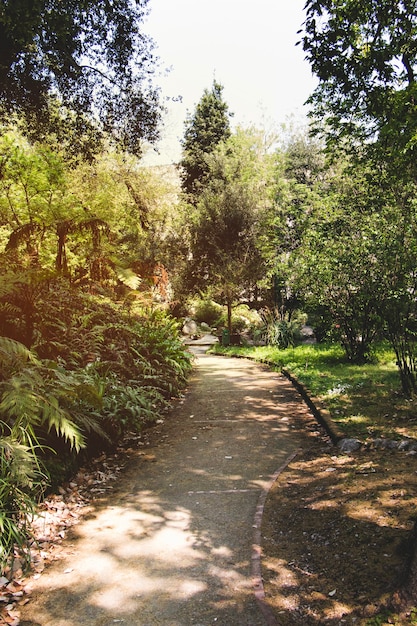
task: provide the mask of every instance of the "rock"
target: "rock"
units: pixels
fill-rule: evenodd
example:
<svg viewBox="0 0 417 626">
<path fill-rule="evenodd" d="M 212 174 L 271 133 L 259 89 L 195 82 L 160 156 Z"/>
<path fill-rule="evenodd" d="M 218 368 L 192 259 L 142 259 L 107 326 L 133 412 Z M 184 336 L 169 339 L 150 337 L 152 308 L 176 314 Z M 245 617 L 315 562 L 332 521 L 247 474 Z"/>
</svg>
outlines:
<svg viewBox="0 0 417 626">
<path fill-rule="evenodd" d="M 372 445 L 375 449 L 382 448 L 384 447 L 385 441 L 384 439 L 380 438 L 375 438 L 372 443 Z"/>
<path fill-rule="evenodd" d="M 387 440 L 386 445 L 386 449 L 390 450 L 394 450 L 399 448 L 399 442 L 394 440 Z"/>
<path fill-rule="evenodd" d="M 338 442 L 338 446 L 341 451 L 341 452 L 345 452 L 347 453 L 356 451 L 360 449 L 362 444 L 359 440 L 351 438 L 344 438 Z"/>
<path fill-rule="evenodd" d="M 409 449 L 410 445 L 410 441 L 408 440 L 403 440 L 399 442 L 398 446 L 398 450 L 401 451 L 406 451 Z"/>
<path fill-rule="evenodd" d="M 198 327 L 196 323 L 196 322 L 189 318 L 186 318 L 186 320 L 182 328 L 182 332 L 184 335 L 188 335 L 193 336 L 198 335 Z"/>
<path fill-rule="evenodd" d="M 385 438 L 376 438 L 373 442 L 373 444 L 374 448 L 378 449 L 387 450 L 393 450 L 398 448 L 399 446 L 399 442 L 394 440 L 390 440 Z"/>
</svg>

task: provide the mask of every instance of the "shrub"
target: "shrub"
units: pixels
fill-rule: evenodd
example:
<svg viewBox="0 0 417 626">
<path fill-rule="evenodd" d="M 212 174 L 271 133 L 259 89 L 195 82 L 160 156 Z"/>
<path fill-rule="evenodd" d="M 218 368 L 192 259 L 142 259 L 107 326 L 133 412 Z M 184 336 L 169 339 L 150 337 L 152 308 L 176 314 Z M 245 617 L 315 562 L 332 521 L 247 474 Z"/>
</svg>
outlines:
<svg viewBox="0 0 417 626">
<path fill-rule="evenodd" d="M 210 326 L 216 326 L 221 316 L 223 311 L 223 307 L 211 300 L 200 300 L 194 305 L 193 310 L 193 316 L 196 322 L 200 323 L 204 322 Z"/>
<path fill-rule="evenodd" d="M 261 317 L 263 321 L 262 337 L 267 345 L 276 346 L 285 349 L 294 345 L 296 340 L 300 338 L 300 321 L 296 319 L 294 320 L 287 320 L 282 318 L 276 310 L 272 309 L 264 309 L 261 313 Z"/>
</svg>

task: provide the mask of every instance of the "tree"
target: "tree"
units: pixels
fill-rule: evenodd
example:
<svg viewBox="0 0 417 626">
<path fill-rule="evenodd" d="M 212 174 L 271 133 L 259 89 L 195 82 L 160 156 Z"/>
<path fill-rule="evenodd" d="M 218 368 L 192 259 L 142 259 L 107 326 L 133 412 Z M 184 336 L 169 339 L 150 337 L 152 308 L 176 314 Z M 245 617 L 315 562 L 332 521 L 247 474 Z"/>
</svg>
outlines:
<svg viewBox="0 0 417 626">
<path fill-rule="evenodd" d="M 4 263 L 3 254 L 7 254 L 6 266 L 18 271 L 24 268 L 53 271 L 74 281 L 81 278 L 85 282 L 122 282 L 131 286 L 139 282 L 138 275 L 144 278 L 143 287 L 147 287 L 154 274 L 154 266 L 161 263 L 163 242 L 173 202 L 168 186 L 157 173 L 139 167 L 136 157 L 111 153 L 103 154 L 92 163 L 80 163 L 75 167 L 68 167 L 59 154 L 40 144 L 32 145 L 17 133 L 9 133 L 0 138 L 0 264 Z"/>
<path fill-rule="evenodd" d="M 183 148 L 183 157 L 180 164 L 182 185 L 184 192 L 197 198 L 202 189 L 202 184 L 206 180 L 209 169 L 207 158 L 221 141 L 226 141 L 231 135 L 228 106 L 222 99 L 223 86 L 214 80 L 211 91 L 205 90 L 201 99 L 197 105 L 193 116 L 189 117 L 186 122 L 186 128 L 182 144 Z"/>
<path fill-rule="evenodd" d="M 334 187 L 329 189 L 326 197 L 322 196 L 313 208 L 301 244 L 297 249 L 290 262 L 295 280 L 307 304 L 314 310 L 327 310 L 331 316 L 333 336 L 339 338 L 349 360 L 359 363 L 364 362 L 369 356 L 372 342 L 382 327 L 381 310 L 383 298 L 382 282 L 384 250 L 383 241 L 378 229 L 389 217 L 389 210 L 382 207 L 379 215 L 371 210 L 376 199 L 365 179 L 358 174 L 354 177 L 342 176 L 336 173 Z M 382 195 L 377 199 L 382 201 Z"/>
<path fill-rule="evenodd" d="M 265 275 L 265 265 L 261 250 L 260 241 L 266 212 L 270 205 L 271 197 L 270 185 L 272 180 L 269 157 L 263 153 L 259 134 L 253 131 L 238 130 L 227 142 L 220 143 L 207 159 L 208 169 L 206 183 L 200 194 L 194 213 L 188 212 L 189 218 L 190 248 L 186 266 L 186 280 L 189 291 L 198 290 L 206 294 L 210 293 L 217 301 L 227 305 L 229 331 L 232 331 L 232 307 L 244 298 L 249 299 L 257 283 Z"/>
<path fill-rule="evenodd" d="M 319 84 L 310 99 L 316 121 L 315 130 L 327 136 L 328 148 L 338 151 L 340 147 L 348 150 L 356 167 L 367 167 L 368 210 L 374 213 L 378 222 L 375 228 L 380 244 L 373 257 L 378 259 L 380 284 L 384 297 L 380 301 L 379 313 L 383 316 L 397 359 L 403 390 L 406 394 L 417 393 L 416 366 L 416 284 L 415 251 L 417 246 L 415 201 L 417 174 L 417 110 L 416 106 L 417 86 L 417 4 L 415 0 L 386 1 L 381 2 L 377 0 L 333 2 L 329 0 L 307 0 L 305 28 L 302 43 L 313 70 L 319 79 Z"/>
<path fill-rule="evenodd" d="M 63 135 L 69 126 L 79 134 L 92 129 L 110 134 L 125 149 L 139 154 L 142 140 L 154 141 L 157 137 L 160 114 L 157 90 L 152 87 L 150 79 L 155 64 L 152 41 L 140 31 L 148 0 L 137 2 L 126 0 L 111 2 L 104 0 L 75 0 L 64 7 L 57 0 L 13 0 L 13 2 L 3 2 L 0 13 L 0 112 L 3 120 L 14 114 L 23 115 L 27 123 L 27 131 L 33 136 L 42 137 L 52 129 Z"/>
<path fill-rule="evenodd" d="M 325 157 L 322 143 L 311 137 L 307 131 L 301 132 L 290 138 L 284 152 L 284 173 L 287 180 L 293 180 L 296 184 L 311 187 L 325 177 L 326 169 Z"/>
<path fill-rule="evenodd" d="M 297 255 L 297 248 L 301 245 L 313 208 L 318 203 L 318 190 L 321 184 L 326 178 L 326 169 L 322 146 L 300 129 L 292 133 L 281 147 L 275 152 L 273 160 L 274 165 L 273 178 L 273 202 L 269 212 L 268 227 L 262 240 L 262 250 L 266 263 L 266 277 L 263 295 L 266 306 L 273 308 L 281 321 L 290 322 L 294 312 L 300 309 L 301 304 L 289 265 L 291 255 Z"/>
<path fill-rule="evenodd" d="M 324 129 L 330 139 L 337 141 L 343 139 L 347 144 L 379 141 L 391 157 L 402 155 L 402 160 L 409 165 L 416 162 L 417 130 L 416 100 L 417 94 L 416 72 L 417 68 L 417 0 L 375 0 L 334 2 L 330 0 L 306 0 L 306 18 L 302 43 L 313 71 L 319 79 L 319 84 L 310 99 L 318 127 Z"/>
</svg>

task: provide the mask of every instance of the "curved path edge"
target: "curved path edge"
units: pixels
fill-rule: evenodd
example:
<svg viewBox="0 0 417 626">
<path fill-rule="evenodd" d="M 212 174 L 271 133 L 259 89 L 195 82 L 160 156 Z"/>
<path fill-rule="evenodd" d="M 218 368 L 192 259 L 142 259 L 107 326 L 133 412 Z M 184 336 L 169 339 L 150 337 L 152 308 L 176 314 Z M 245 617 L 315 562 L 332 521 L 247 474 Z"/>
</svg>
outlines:
<svg viewBox="0 0 417 626">
<path fill-rule="evenodd" d="M 92 626 L 119 621 L 133 626 L 165 623 L 176 626 L 211 620 L 222 624 L 278 626 L 279 622 L 265 596 L 262 574 L 261 528 L 269 494 L 276 480 L 298 454 L 303 441 L 289 426 L 289 413 L 302 421 L 309 408 L 279 372 L 268 372 L 268 367 L 254 369 L 250 359 L 238 366 L 218 363 L 217 355 L 206 355 L 202 345 L 198 353 L 199 361 L 184 395 L 173 408 L 176 419 L 166 419 L 156 427 L 145 456 L 142 449 L 132 453 L 132 467 L 138 468 L 119 481 L 113 496 L 103 496 L 85 520 L 75 529 L 60 558 L 35 582 L 31 602 L 21 608 L 24 626 Z M 148 459 L 158 464 L 157 473 Z"/>
<path fill-rule="evenodd" d="M 262 491 L 259 497 L 254 518 L 253 529 L 254 527 L 252 549 L 251 568 L 255 597 L 259 608 L 266 622 L 267 626 L 279 626 L 273 611 L 265 600 L 265 592 L 263 583 L 262 568 L 262 562 L 261 529 L 266 500 L 274 484 L 280 475 L 301 451 L 297 450 L 290 454 L 275 472 L 267 485 Z"/>
</svg>

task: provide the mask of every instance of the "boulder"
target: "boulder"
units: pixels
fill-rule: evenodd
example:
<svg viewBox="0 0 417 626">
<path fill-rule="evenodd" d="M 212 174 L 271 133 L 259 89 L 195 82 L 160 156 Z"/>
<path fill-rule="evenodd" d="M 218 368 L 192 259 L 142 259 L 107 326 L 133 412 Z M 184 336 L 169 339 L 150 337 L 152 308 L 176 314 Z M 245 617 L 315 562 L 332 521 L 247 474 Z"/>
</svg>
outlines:
<svg viewBox="0 0 417 626">
<path fill-rule="evenodd" d="M 182 334 L 190 336 L 194 336 L 198 335 L 198 328 L 197 323 L 193 320 L 189 318 L 186 318 L 185 322 L 182 328 Z"/>
<path fill-rule="evenodd" d="M 356 451 L 360 449 L 362 444 L 359 440 L 351 438 L 344 438 L 338 442 L 338 446 L 342 453 L 343 452 L 348 453 Z"/>
</svg>

